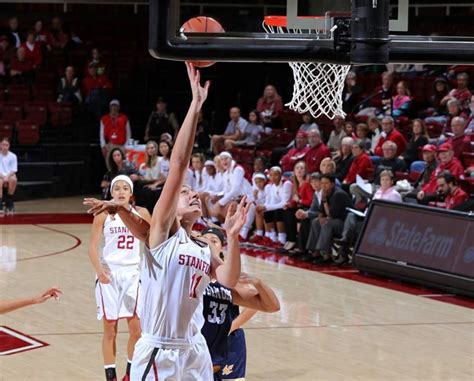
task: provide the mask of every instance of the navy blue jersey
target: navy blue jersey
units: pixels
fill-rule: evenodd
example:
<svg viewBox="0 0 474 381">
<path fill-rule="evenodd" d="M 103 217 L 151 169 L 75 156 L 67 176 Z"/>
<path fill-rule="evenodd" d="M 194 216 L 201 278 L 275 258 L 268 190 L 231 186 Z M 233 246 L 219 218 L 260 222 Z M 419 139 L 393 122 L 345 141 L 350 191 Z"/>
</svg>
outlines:
<svg viewBox="0 0 474 381">
<path fill-rule="evenodd" d="M 232 294 L 230 289 L 223 286 L 217 282 L 211 282 L 204 291 L 203 304 L 204 324 L 201 331 L 206 340 L 212 360 L 213 365 L 223 366 L 225 362 L 227 354 L 227 339 L 232 323 L 232 318 L 230 312 L 232 304 Z"/>
<path fill-rule="evenodd" d="M 227 353 L 224 364 L 221 370 L 221 380 L 230 379 L 234 379 L 245 378 L 246 368 L 246 344 L 244 330 L 240 328 L 230 334 L 227 339 Z M 237 318 L 240 313 L 239 306 L 233 304 L 230 308 L 230 314 L 233 320 Z"/>
</svg>

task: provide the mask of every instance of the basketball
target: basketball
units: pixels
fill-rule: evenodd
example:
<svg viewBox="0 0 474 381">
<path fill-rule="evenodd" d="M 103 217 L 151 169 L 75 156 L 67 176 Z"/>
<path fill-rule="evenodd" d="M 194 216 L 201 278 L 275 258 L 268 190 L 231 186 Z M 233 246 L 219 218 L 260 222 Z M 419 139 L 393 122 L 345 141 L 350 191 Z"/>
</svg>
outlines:
<svg viewBox="0 0 474 381">
<path fill-rule="evenodd" d="M 199 16 L 190 19 L 183 24 L 180 31 L 187 33 L 225 33 L 225 31 L 220 23 L 213 18 L 205 16 Z M 214 61 L 191 61 L 195 67 L 203 68 L 208 67 L 214 64 Z"/>
</svg>

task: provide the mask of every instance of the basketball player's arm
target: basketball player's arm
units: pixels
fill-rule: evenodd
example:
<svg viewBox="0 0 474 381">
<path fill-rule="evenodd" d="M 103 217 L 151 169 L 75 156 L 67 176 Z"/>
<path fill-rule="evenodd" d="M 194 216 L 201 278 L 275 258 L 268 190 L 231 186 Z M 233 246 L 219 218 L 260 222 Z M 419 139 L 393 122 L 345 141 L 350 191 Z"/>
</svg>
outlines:
<svg viewBox="0 0 474 381">
<path fill-rule="evenodd" d="M 233 302 L 240 306 L 268 313 L 276 312 L 280 310 L 280 304 L 276 295 L 272 289 L 262 281 L 260 279 L 251 277 L 242 277 L 237 286 L 232 289 Z"/>
<path fill-rule="evenodd" d="M 148 245 L 148 239 L 150 230 L 151 216 L 146 208 L 137 208 L 138 216 L 129 209 L 128 208 L 120 207 L 118 210 L 118 214 L 122 221 L 125 225 L 130 231 L 134 237 Z"/>
<path fill-rule="evenodd" d="M 258 311 L 250 308 L 245 308 L 232 322 L 232 324 L 229 333 L 231 333 L 236 330 L 240 328 L 252 318 Z"/>
<path fill-rule="evenodd" d="M 193 98 L 184 121 L 177 135 L 175 145 L 170 158 L 170 168 L 168 177 L 160 197 L 154 208 L 152 216 L 149 241 L 150 247 L 153 248 L 165 241 L 168 237 L 176 231 L 179 226 L 176 216 L 177 205 L 182 186 L 187 172 L 194 143 L 198 119 L 199 112 L 203 104 L 206 99 L 210 83 L 208 80 L 202 88 L 200 84 L 200 73 L 191 64 L 186 63 L 187 69 L 192 91 Z"/>
<path fill-rule="evenodd" d="M 89 246 L 88 254 L 91 262 L 101 283 L 109 283 L 107 270 L 103 268 L 100 262 L 99 244 L 102 238 L 102 231 L 103 227 L 106 217 L 107 217 L 105 213 L 100 214 L 95 216 L 93 222 L 91 230 L 91 236 Z"/>
<path fill-rule="evenodd" d="M 2 314 L 10 312 L 30 305 L 43 303 L 44 302 L 52 297 L 58 299 L 62 295 L 62 291 L 57 287 L 52 287 L 35 297 L 28 298 L 9 300 L 0 300 L 0 314 Z"/>
</svg>

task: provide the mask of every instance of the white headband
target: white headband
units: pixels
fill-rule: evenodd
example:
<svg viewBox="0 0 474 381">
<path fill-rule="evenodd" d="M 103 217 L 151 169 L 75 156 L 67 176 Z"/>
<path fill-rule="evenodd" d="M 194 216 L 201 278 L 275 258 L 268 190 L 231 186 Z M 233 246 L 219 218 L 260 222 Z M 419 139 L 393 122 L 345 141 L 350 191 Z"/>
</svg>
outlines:
<svg viewBox="0 0 474 381">
<path fill-rule="evenodd" d="M 204 166 L 211 166 L 215 167 L 215 165 L 214 161 L 210 160 L 207 160 L 204 164 Z"/>
<path fill-rule="evenodd" d="M 254 181 L 256 179 L 261 179 L 266 180 L 266 178 L 265 174 L 261 173 L 255 173 L 253 176 Z"/>
<path fill-rule="evenodd" d="M 282 169 L 278 166 L 274 166 L 270 168 L 270 171 L 276 171 L 280 173 L 282 173 Z"/>
<path fill-rule="evenodd" d="M 117 181 L 124 181 L 130 186 L 132 194 L 133 192 L 133 183 L 129 176 L 123 175 L 118 175 L 112 180 L 110 189 L 111 188 L 112 189 L 114 185 Z"/>
<path fill-rule="evenodd" d="M 226 151 L 222 151 L 224 152 L 221 152 L 219 156 L 222 157 L 227 157 L 232 159 L 232 155 L 228 152 Z"/>
</svg>

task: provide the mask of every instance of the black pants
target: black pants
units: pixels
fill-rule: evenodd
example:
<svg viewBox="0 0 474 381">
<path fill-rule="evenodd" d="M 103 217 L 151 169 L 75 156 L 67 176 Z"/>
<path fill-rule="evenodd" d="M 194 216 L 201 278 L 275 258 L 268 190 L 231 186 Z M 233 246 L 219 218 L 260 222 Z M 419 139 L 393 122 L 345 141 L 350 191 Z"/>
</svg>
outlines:
<svg viewBox="0 0 474 381">
<path fill-rule="evenodd" d="M 152 215 L 154 207 L 160 196 L 162 191 L 162 187 L 158 187 L 155 191 L 145 187 L 149 182 L 143 181 L 136 181 L 134 184 L 134 188 L 135 202 L 137 206 L 145 207 Z"/>
<path fill-rule="evenodd" d="M 306 244 L 307 244 L 310 233 L 312 219 L 308 218 L 307 219 L 301 220 L 300 223 L 300 228 L 298 234 L 298 249 L 301 251 L 306 251 Z"/>
<path fill-rule="evenodd" d="M 287 240 L 291 242 L 296 242 L 297 236 L 297 221 L 295 215 L 297 209 L 295 208 L 290 208 L 283 210 L 283 215 L 285 227 L 285 229 L 287 236 Z"/>
<path fill-rule="evenodd" d="M 264 219 L 265 223 L 285 222 L 284 221 L 284 210 L 282 209 L 276 209 L 278 210 L 273 210 L 264 212 Z"/>
</svg>

